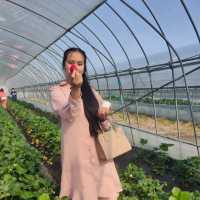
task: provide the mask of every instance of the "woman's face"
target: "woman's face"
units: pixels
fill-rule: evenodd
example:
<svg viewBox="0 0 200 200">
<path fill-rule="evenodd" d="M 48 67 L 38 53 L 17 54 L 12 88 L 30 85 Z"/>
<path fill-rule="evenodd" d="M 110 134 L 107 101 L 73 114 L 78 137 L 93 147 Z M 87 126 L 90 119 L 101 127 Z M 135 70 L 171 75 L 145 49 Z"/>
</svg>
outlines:
<svg viewBox="0 0 200 200">
<path fill-rule="evenodd" d="M 84 56 L 79 52 L 71 52 L 67 57 L 66 61 L 65 62 L 65 74 L 67 79 L 69 76 L 69 72 L 70 74 L 69 69 L 71 64 L 77 65 L 76 66 L 76 68 L 79 73 L 83 74 L 84 72 Z"/>
</svg>

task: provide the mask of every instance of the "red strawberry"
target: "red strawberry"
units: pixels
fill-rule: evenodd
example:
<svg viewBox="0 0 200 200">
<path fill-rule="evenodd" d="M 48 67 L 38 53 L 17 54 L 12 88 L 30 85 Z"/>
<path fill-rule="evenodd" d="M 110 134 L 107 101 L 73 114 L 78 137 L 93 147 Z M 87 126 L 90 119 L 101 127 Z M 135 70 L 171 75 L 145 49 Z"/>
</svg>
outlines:
<svg viewBox="0 0 200 200">
<path fill-rule="evenodd" d="M 76 71 L 76 65 L 72 64 L 71 64 L 69 68 L 70 73 L 72 74 L 75 69 Z"/>
</svg>

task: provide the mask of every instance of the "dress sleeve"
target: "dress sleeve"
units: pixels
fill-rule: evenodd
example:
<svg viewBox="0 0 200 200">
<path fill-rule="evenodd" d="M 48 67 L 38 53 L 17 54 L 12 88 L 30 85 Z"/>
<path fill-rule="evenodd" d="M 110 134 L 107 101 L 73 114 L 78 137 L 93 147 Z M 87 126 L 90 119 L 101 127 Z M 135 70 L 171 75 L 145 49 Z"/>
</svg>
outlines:
<svg viewBox="0 0 200 200">
<path fill-rule="evenodd" d="M 52 108 L 56 114 L 60 116 L 61 119 L 66 120 L 72 122 L 82 111 L 82 100 L 81 96 L 79 99 L 73 99 L 70 94 L 67 99 L 62 90 L 61 90 L 58 85 L 56 88 L 56 86 L 51 88 L 50 87 L 51 104 Z"/>
</svg>

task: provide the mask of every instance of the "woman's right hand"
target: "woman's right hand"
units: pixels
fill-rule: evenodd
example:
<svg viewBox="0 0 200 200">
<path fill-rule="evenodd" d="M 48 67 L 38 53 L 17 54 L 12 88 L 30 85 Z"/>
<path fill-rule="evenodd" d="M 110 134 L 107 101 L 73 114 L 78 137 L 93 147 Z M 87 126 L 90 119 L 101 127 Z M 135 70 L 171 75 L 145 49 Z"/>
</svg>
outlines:
<svg viewBox="0 0 200 200">
<path fill-rule="evenodd" d="M 71 86 L 71 91 L 70 93 L 73 99 L 78 99 L 82 96 L 81 93 L 81 86 L 83 82 L 83 78 L 81 73 L 75 70 L 74 70 L 72 74 L 70 74 L 70 82 L 69 82 Z"/>
<path fill-rule="evenodd" d="M 80 88 L 83 82 L 83 78 L 81 73 L 76 70 L 75 69 L 72 73 L 71 75 L 70 73 L 70 84 L 73 86 L 71 87 L 76 87 Z"/>
</svg>

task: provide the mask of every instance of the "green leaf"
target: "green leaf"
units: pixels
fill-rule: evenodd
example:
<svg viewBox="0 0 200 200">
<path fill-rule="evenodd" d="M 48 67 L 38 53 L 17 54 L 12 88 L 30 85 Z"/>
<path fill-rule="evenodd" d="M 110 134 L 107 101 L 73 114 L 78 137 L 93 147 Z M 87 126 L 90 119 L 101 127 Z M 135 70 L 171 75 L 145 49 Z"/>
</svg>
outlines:
<svg viewBox="0 0 200 200">
<path fill-rule="evenodd" d="M 181 192 L 180 195 L 180 200 L 191 200 L 190 196 L 191 198 L 191 194 L 189 192 L 183 191 L 185 192 Z"/>
<path fill-rule="evenodd" d="M 174 187 L 172 190 L 172 192 L 173 196 L 178 197 L 179 197 L 181 191 L 178 187 Z"/>
<path fill-rule="evenodd" d="M 169 147 L 175 146 L 173 145 L 175 144 L 162 143 L 161 143 L 160 147 L 159 145 L 160 150 L 165 151 L 165 152 L 168 151 Z"/>
<path fill-rule="evenodd" d="M 50 200 L 50 198 L 48 194 L 46 193 L 41 194 L 38 198 L 38 200 Z"/>
<path fill-rule="evenodd" d="M 141 145 L 144 145 L 148 143 L 148 140 L 143 138 L 141 138 L 140 141 Z"/>
<path fill-rule="evenodd" d="M 170 195 L 169 200 L 177 200 L 177 198 L 172 196 L 171 197 Z"/>
</svg>

